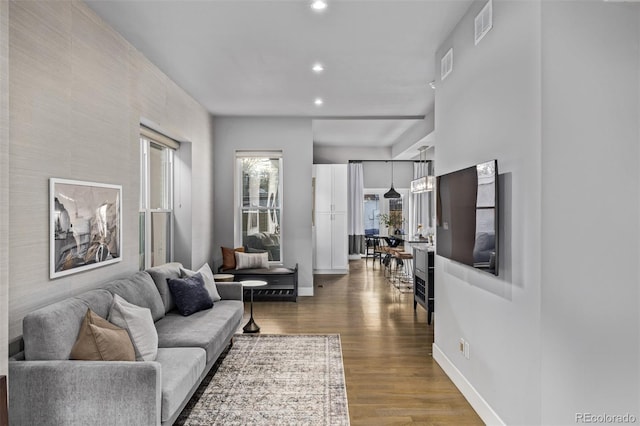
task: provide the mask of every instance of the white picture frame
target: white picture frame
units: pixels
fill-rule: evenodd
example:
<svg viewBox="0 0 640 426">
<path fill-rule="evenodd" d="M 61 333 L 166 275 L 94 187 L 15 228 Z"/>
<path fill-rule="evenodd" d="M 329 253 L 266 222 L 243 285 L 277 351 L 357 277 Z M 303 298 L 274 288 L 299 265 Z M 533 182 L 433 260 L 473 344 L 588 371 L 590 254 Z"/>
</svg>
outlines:
<svg viewBox="0 0 640 426">
<path fill-rule="evenodd" d="M 122 186 L 109 184 L 56 178 L 50 178 L 50 278 L 53 279 L 119 262 L 122 260 Z"/>
</svg>

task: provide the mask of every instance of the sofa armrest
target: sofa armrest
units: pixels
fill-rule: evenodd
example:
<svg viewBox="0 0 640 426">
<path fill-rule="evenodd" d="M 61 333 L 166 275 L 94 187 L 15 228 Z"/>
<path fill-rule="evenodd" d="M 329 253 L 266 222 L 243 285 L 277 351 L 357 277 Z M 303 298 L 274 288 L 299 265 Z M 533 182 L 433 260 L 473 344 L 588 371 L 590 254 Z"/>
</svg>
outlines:
<svg viewBox="0 0 640 426">
<path fill-rule="evenodd" d="M 9 421 L 11 425 L 113 424 L 124 425 L 159 425 L 161 420 L 161 368 L 159 363 L 153 362 L 84 361 L 9 361 Z"/>
<path fill-rule="evenodd" d="M 238 300 L 243 301 L 243 288 L 241 283 L 237 282 L 216 282 L 216 287 L 220 296 L 224 300 Z"/>
</svg>

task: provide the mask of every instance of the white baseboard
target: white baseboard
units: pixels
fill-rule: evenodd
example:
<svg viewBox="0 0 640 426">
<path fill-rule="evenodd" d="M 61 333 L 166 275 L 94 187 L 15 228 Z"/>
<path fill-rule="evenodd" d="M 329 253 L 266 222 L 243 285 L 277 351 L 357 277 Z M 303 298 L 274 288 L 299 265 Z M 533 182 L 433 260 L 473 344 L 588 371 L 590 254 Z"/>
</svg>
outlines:
<svg viewBox="0 0 640 426">
<path fill-rule="evenodd" d="M 349 256 L 348 254 L 348 259 L 351 260 L 359 260 L 363 257 L 359 254 L 350 254 Z"/>
<path fill-rule="evenodd" d="M 313 271 L 314 276 L 315 275 L 332 274 L 348 274 L 350 270 L 346 269 L 331 269 L 327 270 L 323 269 L 317 269 Z"/>
<path fill-rule="evenodd" d="M 313 296 L 314 294 L 314 292 L 313 287 L 298 287 L 298 296 Z"/>
<path fill-rule="evenodd" d="M 433 358 L 443 369 L 480 417 L 487 425 L 494 425 L 505 426 L 505 424 L 498 415 L 484 399 L 460 371 L 451 361 L 438 346 L 434 343 L 432 347 Z"/>
</svg>

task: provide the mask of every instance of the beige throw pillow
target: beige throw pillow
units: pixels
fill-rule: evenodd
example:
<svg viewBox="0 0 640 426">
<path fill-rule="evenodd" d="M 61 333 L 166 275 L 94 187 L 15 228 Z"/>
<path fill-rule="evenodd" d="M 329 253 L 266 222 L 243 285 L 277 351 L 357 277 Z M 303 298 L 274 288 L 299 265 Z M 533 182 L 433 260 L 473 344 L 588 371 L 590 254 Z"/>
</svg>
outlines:
<svg viewBox="0 0 640 426">
<path fill-rule="evenodd" d="M 236 262 L 236 270 L 245 269 L 269 268 L 268 259 L 268 253 L 249 253 L 235 252 Z"/>
<path fill-rule="evenodd" d="M 89 308 L 83 320 L 76 342 L 71 350 L 70 359 L 75 360 L 102 361 L 135 361 L 135 352 L 131 340 L 127 331 L 110 323 L 96 314 Z"/>
<path fill-rule="evenodd" d="M 143 361 L 153 361 L 157 358 L 158 342 L 158 335 L 152 318 L 151 311 L 147 308 L 141 307 L 130 303 L 120 296 L 116 294 L 110 309 L 109 316 L 109 320 L 114 324 L 128 331 L 135 350 L 136 360 Z"/>
</svg>

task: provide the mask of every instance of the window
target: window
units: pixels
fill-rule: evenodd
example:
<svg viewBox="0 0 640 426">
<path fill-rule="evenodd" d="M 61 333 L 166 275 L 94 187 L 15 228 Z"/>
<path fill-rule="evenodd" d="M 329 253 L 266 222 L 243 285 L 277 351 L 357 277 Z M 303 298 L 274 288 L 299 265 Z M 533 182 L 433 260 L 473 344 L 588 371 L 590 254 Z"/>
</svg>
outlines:
<svg viewBox="0 0 640 426">
<path fill-rule="evenodd" d="M 270 262 L 281 263 L 282 257 L 281 237 L 282 233 L 281 225 L 282 187 L 282 152 L 254 153 L 238 152 L 236 160 L 237 183 L 236 190 L 236 222 L 235 245 L 244 246 L 246 251 L 250 253 L 257 253 L 266 252 Z"/>
<path fill-rule="evenodd" d="M 400 234 L 405 234 L 404 225 L 405 221 L 403 211 L 403 197 L 395 199 L 389 199 L 389 219 L 394 229 L 393 233 L 394 232 Z"/>
<path fill-rule="evenodd" d="M 377 235 L 380 233 L 380 223 L 379 219 L 380 211 L 380 194 L 375 194 L 365 193 L 364 198 L 364 206 L 363 210 L 364 216 L 364 231 L 366 236 Z"/>
<path fill-rule="evenodd" d="M 407 221 L 408 203 L 408 190 L 403 188 L 395 188 L 401 194 L 401 198 L 393 199 L 385 199 L 383 194 L 388 191 L 388 188 L 364 188 L 363 220 L 365 236 L 376 235 L 386 236 L 397 232 L 403 234 L 408 232 Z"/>
<path fill-rule="evenodd" d="M 141 145 L 141 162 L 139 232 L 139 266 L 140 270 L 172 261 L 173 255 L 173 163 L 174 147 L 177 143 L 161 135 L 154 135 L 148 129 L 144 128 L 140 139 Z M 165 139 L 175 144 L 169 146 Z"/>
</svg>

